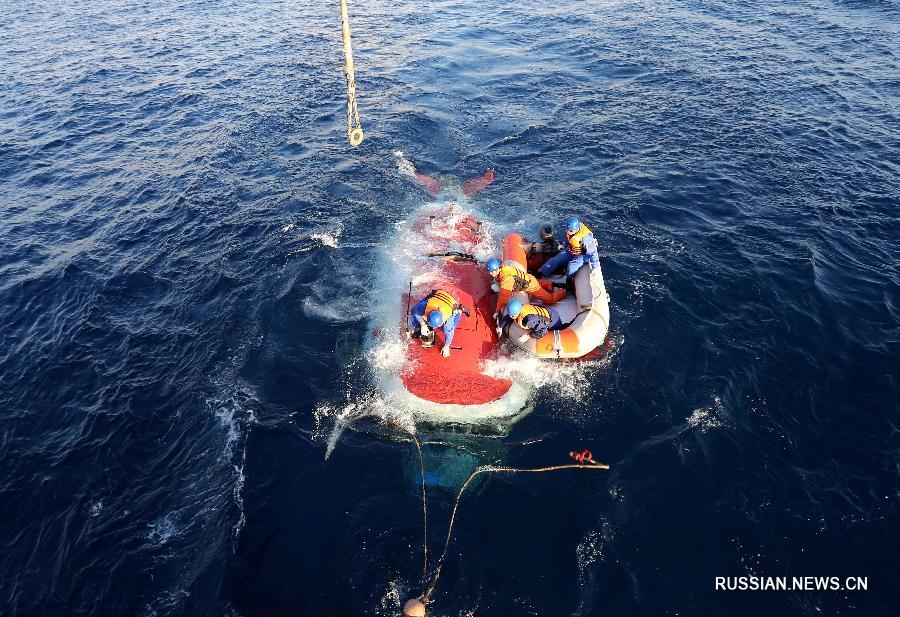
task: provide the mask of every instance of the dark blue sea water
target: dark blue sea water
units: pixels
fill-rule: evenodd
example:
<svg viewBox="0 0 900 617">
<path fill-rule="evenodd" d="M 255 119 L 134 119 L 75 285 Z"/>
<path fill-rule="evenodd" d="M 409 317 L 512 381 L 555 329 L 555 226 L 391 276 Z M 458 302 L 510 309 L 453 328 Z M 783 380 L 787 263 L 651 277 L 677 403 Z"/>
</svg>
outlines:
<svg viewBox="0 0 900 617">
<path fill-rule="evenodd" d="M 487 478 L 467 492 L 430 614 L 447 616 L 888 615 L 897 609 L 900 572 L 900 9 L 896 2 L 819 0 L 737 1 L 351 2 L 361 114 L 368 139 L 356 150 L 347 146 L 338 2 L 74 2 L 51 3 L 0 1 L 0 615 L 395 615 L 401 601 L 420 592 L 422 532 L 417 456 L 409 441 L 370 418 L 339 432 L 335 422 L 355 409 L 379 413 L 379 393 L 367 375 L 365 338 L 373 305 L 395 291 L 372 283 L 399 225 L 429 198 L 395 170 L 395 149 L 430 174 L 467 178 L 494 166 L 498 180 L 476 199 L 478 212 L 498 230 L 533 229 L 538 221 L 580 214 L 597 234 L 612 305 L 612 343 L 600 361 L 536 382 L 533 411 L 503 434 L 421 429 L 429 487 L 431 551 L 440 552 L 455 492 L 471 468 L 488 463 L 530 467 L 566 462 L 569 450 L 588 447 L 611 472 Z M 715 576 L 868 576 L 868 592 L 716 592 Z"/>
</svg>

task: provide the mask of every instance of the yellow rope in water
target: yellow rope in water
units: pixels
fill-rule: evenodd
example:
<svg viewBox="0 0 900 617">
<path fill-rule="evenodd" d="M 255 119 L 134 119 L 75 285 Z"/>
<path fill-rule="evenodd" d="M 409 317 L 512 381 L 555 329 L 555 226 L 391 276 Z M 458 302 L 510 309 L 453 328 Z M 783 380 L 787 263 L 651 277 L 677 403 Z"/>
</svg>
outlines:
<svg viewBox="0 0 900 617">
<path fill-rule="evenodd" d="M 422 448 L 417 436 L 411 431 L 409 431 L 417 448 L 420 466 L 421 488 L 421 492 L 423 511 L 423 539 L 423 572 L 422 576 L 423 596 L 425 583 L 427 579 L 428 561 L 428 518 L 427 514 L 426 489 L 424 469 L 424 462 Z"/>
<path fill-rule="evenodd" d="M 388 419 L 387 423 L 402 430 L 410 435 L 416 447 L 419 459 L 423 521 L 423 566 L 421 602 L 427 606 L 438 582 L 449 547 L 461 499 L 472 480 L 480 474 L 491 473 L 542 473 L 573 469 L 588 470 L 607 470 L 611 467 L 607 464 L 597 462 L 590 458 L 590 453 L 586 451 L 582 456 L 586 454 L 588 458 L 578 464 L 557 465 L 537 468 L 526 468 L 498 467 L 489 465 L 481 466 L 472 471 L 459 490 L 453 507 L 443 550 L 430 585 L 426 589 L 428 565 L 428 523 L 424 458 L 421 444 L 414 430 Z M 575 452 L 570 454 L 577 460 L 582 461 Z"/>
<path fill-rule="evenodd" d="M 345 60 L 344 69 L 347 85 L 347 135 L 350 145 L 354 147 L 359 145 L 362 141 L 364 136 L 360 121 L 356 98 L 355 73 L 352 52 L 351 35 L 347 5 L 347 0 L 341 0 L 340 5 L 342 28 L 342 34 Z"/>
<path fill-rule="evenodd" d="M 422 597 L 422 603 L 426 605 L 430 603 L 430 598 L 437 584 L 452 536 L 458 508 L 463 494 L 470 483 L 477 476 L 484 473 L 540 473 L 571 469 L 594 470 L 609 470 L 609 465 L 601 463 L 591 464 L 570 464 L 536 468 L 521 468 L 486 466 L 479 467 L 471 473 L 462 486 L 458 494 L 453 508 L 443 551 L 436 568 L 432 582 Z"/>
<path fill-rule="evenodd" d="M 427 579 L 428 561 L 428 524 L 425 477 L 424 468 L 424 458 L 421 443 L 414 431 L 396 422 L 390 422 L 390 424 L 408 433 L 411 437 L 417 449 L 419 460 L 423 517 L 423 570 L 422 579 L 423 596 L 425 583 Z"/>
</svg>

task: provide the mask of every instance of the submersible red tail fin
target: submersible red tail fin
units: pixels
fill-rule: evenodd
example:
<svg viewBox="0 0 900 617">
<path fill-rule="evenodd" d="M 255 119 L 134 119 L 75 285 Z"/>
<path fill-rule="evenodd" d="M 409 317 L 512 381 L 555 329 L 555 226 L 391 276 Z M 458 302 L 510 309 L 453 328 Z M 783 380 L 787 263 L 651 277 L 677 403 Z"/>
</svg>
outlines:
<svg viewBox="0 0 900 617">
<path fill-rule="evenodd" d="M 466 196 L 470 198 L 475 196 L 477 193 L 486 188 L 494 181 L 494 169 L 488 169 L 483 175 L 463 181 L 463 191 Z"/>
<path fill-rule="evenodd" d="M 414 174 L 415 181 L 427 191 L 433 197 L 437 195 L 443 188 L 442 182 L 438 179 L 416 171 Z"/>
</svg>

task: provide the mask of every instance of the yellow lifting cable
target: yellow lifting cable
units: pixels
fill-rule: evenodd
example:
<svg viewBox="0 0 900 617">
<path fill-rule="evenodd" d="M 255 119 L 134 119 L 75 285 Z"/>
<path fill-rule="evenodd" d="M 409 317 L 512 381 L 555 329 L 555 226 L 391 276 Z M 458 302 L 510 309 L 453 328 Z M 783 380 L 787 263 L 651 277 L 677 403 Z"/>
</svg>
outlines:
<svg viewBox="0 0 900 617">
<path fill-rule="evenodd" d="M 354 67 L 352 54 L 351 35 L 347 5 L 347 0 L 341 0 L 340 4 L 345 64 L 344 69 L 347 85 L 347 135 L 350 145 L 354 147 L 359 145 L 363 141 L 364 135 L 360 121 L 356 98 L 356 89 Z"/>
</svg>

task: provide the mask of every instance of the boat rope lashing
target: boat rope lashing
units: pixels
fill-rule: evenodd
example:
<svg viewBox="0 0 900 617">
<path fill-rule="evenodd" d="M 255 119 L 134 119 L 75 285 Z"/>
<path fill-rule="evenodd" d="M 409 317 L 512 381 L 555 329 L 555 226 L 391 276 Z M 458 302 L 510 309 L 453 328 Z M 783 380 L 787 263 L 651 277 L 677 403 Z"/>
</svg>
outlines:
<svg viewBox="0 0 900 617">
<path fill-rule="evenodd" d="M 364 135 L 359 116 L 356 98 L 356 90 L 354 64 L 352 54 L 351 33 L 347 5 L 347 0 L 341 0 L 340 5 L 344 54 L 344 70 L 347 86 L 347 137 L 351 146 L 356 147 L 363 141 Z"/>
</svg>

